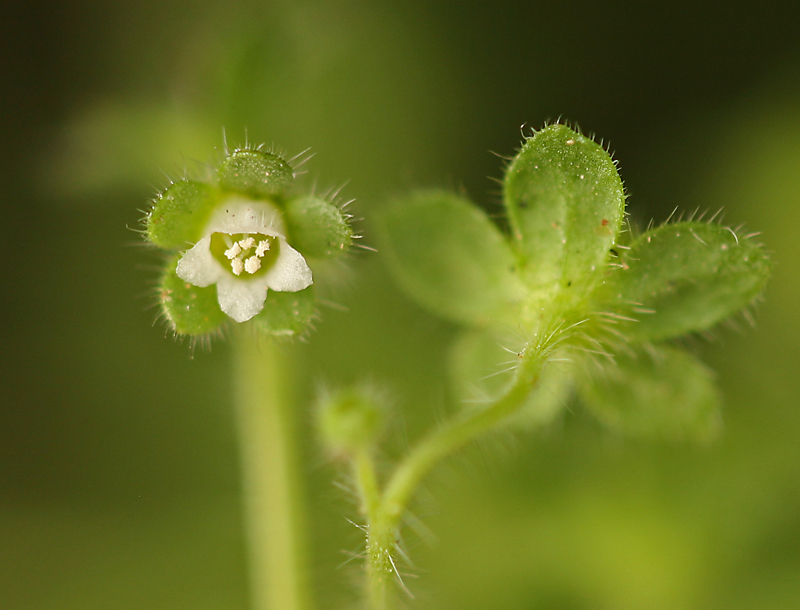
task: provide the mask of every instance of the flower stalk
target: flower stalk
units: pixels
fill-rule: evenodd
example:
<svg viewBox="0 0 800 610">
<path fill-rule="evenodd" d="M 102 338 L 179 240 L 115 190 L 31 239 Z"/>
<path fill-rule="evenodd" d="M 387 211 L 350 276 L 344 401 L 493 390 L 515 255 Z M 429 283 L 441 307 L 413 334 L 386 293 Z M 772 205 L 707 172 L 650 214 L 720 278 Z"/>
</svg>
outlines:
<svg viewBox="0 0 800 610">
<path fill-rule="evenodd" d="M 398 554 L 397 542 L 401 521 L 414 492 L 424 477 L 442 460 L 493 428 L 515 413 L 525 402 L 538 381 L 548 349 L 529 349 L 522 353 L 516 372 L 516 377 L 506 393 L 484 410 L 455 420 L 431 433 L 400 463 L 387 483 L 378 501 L 362 494 L 362 504 L 373 507 L 368 514 L 369 519 L 367 547 L 367 595 L 370 610 L 387 610 L 392 607 L 392 583 L 396 579 L 401 581 L 396 559 Z M 357 461 L 356 466 L 359 471 L 362 467 Z M 359 485 L 359 491 L 363 493 L 363 485 Z"/>
<path fill-rule="evenodd" d="M 302 478 L 299 474 L 294 411 L 289 400 L 287 377 L 289 366 L 285 355 L 272 339 L 257 336 L 250 328 L 242 328 L 235 335 L 234 375 L 246 530 L 249 557 L 251 610 L 309 610 L 312 606 L 306 556 L 306 518 L 303 499 Z"/>
</svg>

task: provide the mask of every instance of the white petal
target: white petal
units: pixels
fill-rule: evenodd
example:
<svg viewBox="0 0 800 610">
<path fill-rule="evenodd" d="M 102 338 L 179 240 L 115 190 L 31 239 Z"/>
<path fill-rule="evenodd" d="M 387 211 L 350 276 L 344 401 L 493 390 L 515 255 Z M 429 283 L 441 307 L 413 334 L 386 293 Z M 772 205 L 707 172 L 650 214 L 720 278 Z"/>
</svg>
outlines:
<svg viewBox="0 0 800 610">
<path fill-rule="evenodd" d="M 277 260 L 264 277 L 267 286 L 272 290 L 293 292 L 305 289 L 313 283 L 312 273 L 302 255 L 286 243 L 285 239 L 280 239 L 280 253 Z"/>
<path fill-rule="evenodd" d="M 217 292 L 219 305 L 223 312 L 237 322 L 245 322 L 259 313 L 263 308 L 267 295 L 267 287 L 262 277 L 252 280 L 240 280 L 228 276 L 220 279 L 217 284 Z"/>
<path fill-rule="evenodd" d="M 225 271 L 213 257 L 209 249 L 210 243 L 210 236 L 203 238 L 184 254 L 177 264 L 176 273 L 178 277 L 191 284 L 200 287 L 206 287 L 216 282 L 224 275 Z"/>
<path fill-rule="evenodd" d="M 282 213 L 277 207 L 269 203 L 261 201 L 255 201 L 239 196 L 231 196 L 220 204 L 219 208 L 213 214 L 206 229 L 207 233 L 217 232 L 230 234 L 245 233 L 257 233 L 276 237 L 285 235 L 285 226 Z"/>
</svg>

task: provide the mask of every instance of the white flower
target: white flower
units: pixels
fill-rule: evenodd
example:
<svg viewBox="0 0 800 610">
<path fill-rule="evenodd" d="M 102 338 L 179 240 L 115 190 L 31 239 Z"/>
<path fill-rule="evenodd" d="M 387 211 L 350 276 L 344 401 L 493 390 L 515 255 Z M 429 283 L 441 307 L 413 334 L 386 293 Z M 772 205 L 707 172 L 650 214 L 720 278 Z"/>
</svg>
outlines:
<svg viewBox="0 0 800 610">
<path fill-rule="evenodd" d="M 268 290 L 295 292 L 306 288 L 312 284 L 312 274 L 303 256 L 286 243 L 282 213 L 273 204 L 233 196 L 221 203 L 210 219 L 203 236 L 178 262 L 176 272 L 181 279 L 195 286 L 204 287 L 216 284 L 219 305 L 223 312 L 238 322 L 244 322 L 255 316 L 263 309 Z"/>
</svg>

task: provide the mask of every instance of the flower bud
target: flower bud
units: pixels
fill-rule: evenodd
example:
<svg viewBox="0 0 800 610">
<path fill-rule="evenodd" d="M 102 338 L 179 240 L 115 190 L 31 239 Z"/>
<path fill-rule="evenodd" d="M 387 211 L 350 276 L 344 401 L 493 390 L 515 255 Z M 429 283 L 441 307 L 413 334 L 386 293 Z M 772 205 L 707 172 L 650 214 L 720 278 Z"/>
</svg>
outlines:
<svg viewBox="0 0 800 610">
<path fill-rule="evenodd" d="M 347 454 L 368 448 L 376 441 L 383 427 L 385 411 L 380 404 L 380 400 L 372 391 L 362 388 L 350 388 L 329 394 L 321 399 L 318 414 L 318 427 L 323 440 L 334 452 Z"/>
</svg>

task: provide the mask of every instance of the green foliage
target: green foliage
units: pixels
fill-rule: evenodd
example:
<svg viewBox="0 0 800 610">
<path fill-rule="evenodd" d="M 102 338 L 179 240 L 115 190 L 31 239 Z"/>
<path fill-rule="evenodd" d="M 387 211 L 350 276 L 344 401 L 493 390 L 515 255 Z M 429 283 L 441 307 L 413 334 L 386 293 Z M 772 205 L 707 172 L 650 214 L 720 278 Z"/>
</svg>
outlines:
<svg viewBox="0 0 800 610">
<path fill-rule="evenodd" d="M 638 341 L 657 341 L 708 328 L 744 308 L 763 291 L 771 266 L 770 260 L 762 247 L 749 239 L 738 237 L 732 229 L 714 224 L 694 222 L 683 222 L 663 226 L 647 232 L 634 241 L 630 250 L 620 250 L 620 268 L 611 274 L 604 290 L 619 310 L 629 309 L 637 321 L 627 325 L 625 332 L 632 339 Z"/>
<path fill-rule="evenodd" d="M 625 205 L 623 186 L 614 163 L 603 148 L 590 139 L 563 125 L 553 123 L 530 137 L 507 169 L 504 184 L 504 199 L 511 228 L 512 243 L 523 256 L 526 279 L 532 286 L 546 288 L 555 283 L 578 290 L 577 284 L 591 281 L 603 271 L 609 250 L 615 242 L 623 220 Z"/>
<path fill-rule="evenodd" d="M 654 436 L 672 439 L 687 439 L 707 440 L 719 432 L 721 398 L 711 371 L 696 358 L 684 351 L 671 347 L 663 346 L 657 349 L 641 350 L 632 353 L 624 352 L 617 354 L 613 361 L 598 361 L 588 364 L 579 388 L 584 403 L 601 421 L 623 433 L 638 436 Z"/>
<path fill-rule="evenodd" d="M 625 194 L 614 162 L 601 146 L 562 124 L 549 125 L 526 140 L 506 172 L 503 194 L 511 233 L 506 236 L 481 210 L 462 197 L 442 191 L 419 192 L 394 202 L 381 218 L 381 248 L 400 284 L 411 297 L 437 314 L 480 330 L 465 333 L 454 347 L 451 368 L 456 396 L 489 403 L 504 394 L 517 373 L 518 359 L 500 348 L 516 333 L 519 353 L 558 344 L 558 349 L 573 365 L 546 368 L 530 398 L 544 422 L 564 403 L 575 370 L 595 369 L 593 376 L 579 375 L 582 398 L 600 419 L 628 433 L 703 438 L 710 436 L 717 422 L 718 398 L 709 372 L 688 355 L 673 348 L 654 347 L 645 355 L 632 357 L 627 344 L 659 341 L 707 329 L 742 309 L 762 292 L 771 268 L 763 247 L 720 225 L 696 222 L 669 224 L 643 233 L 629 248 L 618 243 L 625 211 Z M 584 364 L 596 354 L 608 360 L 601 364 Z"/>
<path fill-rule="evenodd" d="M 484 213 L 464 198 L 446 191 L 437 190 L 419 192 L 396 202 L 379 218 L 379 236 L 383 245 L 382 252 L 402 287 L 423 305 L 442 316 L 467 325 L 484 326 L 492 320 L 510 318 L 509 314 L 524 299 L 525 289 L 518 276 L 519 261 L 505 237 Z"/>
<path fill-rule="evenodd" d="M 465 329 L 452 345 L 449 363 L 450 380 L 455 398 L 461 402 L 467 410 L 478 410 L 483 409 L 506 394 L 513 380 L 507 373 L 515 367 L 520 356 L 506 346 L 508 339 L 504 334 Z M 572 388 L 572 368 L 562 362 L 551 362 L 542 372 L 538 382 L 531 390 L 525 402 L 508 423 L 518 427 L 536 426 L 551 422 L 567 404 Z"/>
</svg>

